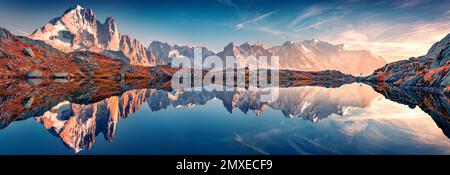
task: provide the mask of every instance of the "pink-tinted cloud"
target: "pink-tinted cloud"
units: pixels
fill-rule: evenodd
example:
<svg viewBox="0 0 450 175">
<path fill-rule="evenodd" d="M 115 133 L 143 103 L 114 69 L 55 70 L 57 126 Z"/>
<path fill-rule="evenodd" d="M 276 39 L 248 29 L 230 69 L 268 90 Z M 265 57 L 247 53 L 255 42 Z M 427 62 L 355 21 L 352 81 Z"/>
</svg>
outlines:
<svg viewBox="0 0 450 175">
<path fill-rule="evenodd" d="M 376 54 L 383 57 L 389 61 L 394 61 L 402 59 L 406 59 L 413 56 L 419 56 L 424 55 L 433 44 L 441 39 L 449 33 L 450 33 L 450 22 L 446 21 L 442 21 L 440 22 L 432 22 L 428 23 L 424 22 L 408 24 L 399 24 L 395 25 L 386 23 L 378 23 L 349 29 L 334 36 L 325 37 L 326 39 L 335 43 L 344 43 L 355 49 L 363 49 L 370 50 Z"/>
<path fill-rule="evenodd" d="M 317 7 L 315 6 L 308 9 L 304 12 L 300 13 L 289 25 L 289 27 L 292 27 L 297 24 L 302 22 L 304 20 L 310 17 L 312 17 L 318 15 L 324 11 L 326 9 L 322 7 Z"/>
<path fill-rule="evenodd" d="M 235 26 L 235 30 L 239 30 L 250 24 L 253 24 L 270 16 L 274 13 L 275 13 L 275 11 L 271 11 L 271 12 L 266 13 L 249 20 L 246 21 L 238 24 Z"/>
</svg>

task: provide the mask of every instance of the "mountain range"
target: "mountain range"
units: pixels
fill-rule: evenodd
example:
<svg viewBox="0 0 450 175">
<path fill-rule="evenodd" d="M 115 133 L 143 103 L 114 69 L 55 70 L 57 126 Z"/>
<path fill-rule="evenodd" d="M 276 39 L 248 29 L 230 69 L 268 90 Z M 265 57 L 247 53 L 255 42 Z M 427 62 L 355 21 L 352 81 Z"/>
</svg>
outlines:
<svg viewBox="0 0 450 175">
<path fill-rule="evenodd" d="M 63 15 L 53 19 L 27 37 L 34 40 L 40 40 L 63 52 L 84 51 L 90 51 L 104 54 L 104 55 L 120 59 L 132 65 L 148 66 L 165 65 L 169 64 L 173 58 L 186 57 L 192 60 L 194 56 L 193 53 L 195 46 L 189 45 L 172 45 L 158 41 L 153 41 L 148 47 L 144 47 L 139 41 L 119 32 L 115 19 L 109 16 L 102 24 L 94 13 L 92 9 L 85 9 L 78 5 L 65 11 Z M 238 64 L 243 64 L 248 59 L 254 59 L 251 57 L 266 56 L 279 56 L 280 63 L 278 68 L 283 69 L 309 71 L 337 70 L 347 74 L 358 75 L 368 75 L 378 68 L 388 63 L 383 58 L 376 56 L 369 51 L 365 50 L 351 50 L 343 45 L 335 45 L 316 39 L 294 42 L 287 42 L 280 46 L 276 46 L 269 48 L 265 47 L 262 43 L 258 42 L 252 45 L 246 43 L 239 45 L 232 43 L 228 44 L 222 51 L 215 53 L 209 50 L 205 47 L 200 47 L 203 52 L 203 58 L 212 55 L 216 55 L 224 59 L 227 56 L 235 56 L 238 60 Z"/>
<path fill-rule="evenodd" d="M 339 72 L 355 75 L 369 75 L 365 77 L 356 78 L 358 81 L 377 82 L 387 82 L 404 87 L 419 87 L 439 89 L 450 93 L 450 34 L 432 46 L 426 55 L 387 64 L 385 60 L 372 54 L 371 52 L 362 50 L 357 51 L 351 50 L 344 45 L 335 45 L 316 39 L 294 42 L 287 42 L 280 46 L 268 47 L 259 42 L 253 44 L 245 43 L 237 46 L 232 42 L 221 51 L 217 53 L 209 50 L 205 47 L 198 47 L 190 45 L 171 45 L 164 42 L 154 41 L 146 48 L 138 41 L 120 33 L 113 17 L 107 17 L 104 23 L 99 22 L 93 10 L 75 6 L 65 11 L 63 15 L 52 20 L 29 36 L 23 37 L 14 36 L 6 30 L 0 28 L 0 58 L 10 58 L 0 60 L 2 70 L 0 76 L 5 77 L 58 77 L 72 75 L 76 77 L 110 77 L 116 79 L 123 77 L 146 77 L 161 80 L 170 78 L 176 69 L 168 69 L 171 60 L 183 57 L 194 59 L 194 48 L 201 48 L 203 52 L 203 57 L 214 55 L 224 59 L 228 56 L 236 57 L 240 65 L 259 56 L 278 56 L 280 61 L 277 68 L 282 69 L 279 75 L 289 83 L 296 83 L 291 80 L 299 81 L 303 84 L 315 84 L 314 80 L 320 77 L 325 78 L 327 83 L 335 77 L 343 77 L 348 80 L 353 77 L 343 75 Z M 341 72 L 325 71 L 317 73 L 304 71 L 320 71 L 323 70 L 336 70 Z"/>
<path fill-rule="evenodd" d="M 67 101 L 63 101 L 52 107 L 41 116 L 36 117 L 37 121 L 43 124 L 45 128 L 54 135 L 60 138 L 67 147 L 77 153 L 82 150 L 91 149 L 95 139 L 99 134 L 103 135 L 106 141 L 112 141 L 115 135 L 117 123 L 122 119 L 127 117 L 138 111 L 145 102 L 152 111 L 157 111 L 164 110 L 168 108 L 191 108 L 206 105 L 210 100 L 218 99 L 222 101 L 224 107 L 231 113 L 235 110 L 239 110 L 245 113 L 252 111 L 258 115 L 270 108 L 281 111 L 285 117 L 309 120 L 315 123 L 331 115 L 336 115 L 343 116 L 345 112 L 358 108 L 365 108 L 371 105 L 372 101 L 376 100 L 379 95 L 372 90 L 367 86 L 360 86 L 356 84 L 350 84 L 339 89 L 333 88 L 311 87 L 280 88 L 280 98 L 274 102 L 264 103 L 259 100 L 262 90 L 248 91 L 222 92 L 171 92 L 163 90 L 151 89 L 140 89 L 128 91 L 119 96 L 113 96 L 91 104 L 78 104 Z"/>
</svg>

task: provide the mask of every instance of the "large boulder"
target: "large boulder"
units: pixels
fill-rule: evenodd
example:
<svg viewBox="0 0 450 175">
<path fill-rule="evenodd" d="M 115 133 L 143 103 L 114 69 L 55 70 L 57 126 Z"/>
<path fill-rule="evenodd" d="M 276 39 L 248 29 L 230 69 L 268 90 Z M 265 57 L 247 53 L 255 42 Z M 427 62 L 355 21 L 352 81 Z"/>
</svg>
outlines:
<svg viewBox="0 0 450 175">
<path fill-rule="evenodd" d="M 59 83 L 67 83 L 70 81 L 68 79 L 64 79 L 58 78 L 53 80 L 56 82 Z"/>
<path fill-rule="evenodd" d="M 32 49 L 27 47 L 28 48 L 24 48 L 23 53 L 24 51 L 25 56 L 32 57 L 32 59 L 35 55 Z"/>
<path fill-rule="evenodd" d="M 26 76 L 29 78 L 41 78 L 43 77 L 43 73 L 41 71 L 37 70 L 32 70 L 28 72 L 27 72 Z"/>
<path fill-rule="evenodd" d="M 61 73 L 56 73 L 52 76 L 55 78 L 69 78 L 70 76 L 70 74 L 66 72 L 59 72 Z"/>
</svg>

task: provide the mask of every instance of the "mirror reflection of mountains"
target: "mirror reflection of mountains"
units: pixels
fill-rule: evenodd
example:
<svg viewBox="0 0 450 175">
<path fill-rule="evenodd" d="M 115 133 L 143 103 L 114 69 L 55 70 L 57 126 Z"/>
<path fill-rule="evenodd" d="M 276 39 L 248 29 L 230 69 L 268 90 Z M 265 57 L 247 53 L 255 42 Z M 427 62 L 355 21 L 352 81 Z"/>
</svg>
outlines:
<svg viewBox="0 0 450 175">
<path fill-rule="evenodd" d="M 343 85 L 337 88 L 329 88 L 314 86 L 309 86 L 278 88 L 280 96 L 276 101 L 261 102 L 260 97 L 266 91 L 261 89 L 226 92 L 209 92 L 171 91 L 160 89 L 147 89 L 148 85 L 145 81 L 140 83 L 135 82 L 127 84 L 89 83 L 69 82 L 64 86 L 42 83 L 46 86 L 37 86 L 15 82 L 2 84 L 5 86 L 0 90 L 1 97 L 0 108 L 2 112 L 0 118 L 1 128 L 7 127 L 9 123 L 34 117 L 39 122 L 51 133 L 57 137 L 71 150 L 78 152 L 92 147 L 96 137 L 102 133 L 105 140 L 110 141 L 114 139 L 117 124 L 121 119 L 129 117 L 140 109 L 144 105 L 154 112 L 171 108 L 192 108 L 196 106 L 202 106 L 213 100 L 220 100 L 225 110 L 231 113 L 240 111 L 246 114 L 251 113 L 258 115 L 270 109 L 281 112 L 287 118 L 300 118 L 315 123 L 333 114 L 343 116 L 355 108 L 368 108 L 374 100 L 381 99 L 382 95 L 388 99 L 412 107 L 419 106 L 422 110 L 429 114 L 446 135 L 450 137 L 450 98 L 444 95 L 426 92 L 400 89 L 386 84 L 371 84 L 372 87 L 356 83 Z M 21 89 L 23 93 L 12 93 Z M 152 117 L 153 113 L 147 113 L 148 117 Z"/>
<path fill-rule="evenodd" d="M 149 89 L 131 90 L 126 92 L 119 96 L 115 96 L 90 104 L 77 104 L 66 101 L 60 103 L 53 107 L 42 115 L 35 118 L 54 135 L 61 138 L 65 145 L 75 152 L 82 150 L 91 148 L 96 136 L 102 133 L 106 141 L 112 141 L 114 138 L 116 125 L 122 118 L 126 118 L 134 113 L 143 105 L 147 105 L 153 111 L 157 111 L 166 109 L 170 107 L 177 108 L 191 108 L 197 105 L 204 105 L 208 102 L 214 99 L 220 100 L 227 111 L 231 113 L 237 110 L 247 113 L 253 111 L 258 115 L 269 108 L 281 111 L 285 117 L 296 118 L 301 118 L 312 122 L 316 122 L 333 114 L 342 115 L 346 111 L 356 107 L 364 108 L 369 106 L 373 100 L 377 98 L 379 94 L 373 91 L 370 87 L 357 84 L 344 85 L 340 88 L 306 87 L 279 88 L 279 98 L 271 102 L 260 102 L 261 94 L 266 92 L 260 89 L 251 91 L 217 92 L 209 92 L 175 91 L 171 92 L 164 90 Z M 152 113 L 148 113 L 150 118 Z"/>
</svg>

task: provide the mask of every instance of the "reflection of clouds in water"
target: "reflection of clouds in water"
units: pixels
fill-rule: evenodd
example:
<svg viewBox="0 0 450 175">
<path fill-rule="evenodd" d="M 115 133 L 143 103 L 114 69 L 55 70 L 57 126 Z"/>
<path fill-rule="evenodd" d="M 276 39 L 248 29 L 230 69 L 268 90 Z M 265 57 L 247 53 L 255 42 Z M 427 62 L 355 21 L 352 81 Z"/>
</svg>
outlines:
<svg viewBox="0 0 450 175">
<path fill-rule="evenodd" d="M 349 122 L 341 128 L 341 132 L 342 132 L 350 136 L 353 136 L 363 131 L 367 128 L 368 125 L 367 122 L 353 121 L 355 122 Z"/>
<path fill-rule="evenodd" d="M 443 134 L 441 130 L 430 117 L 419 108 L 411 109 L 407 106 L 390 101 L 383 98 L 379 98 L 372 103 L 368 108 L 353 108 L 346 111 L 343 116 L 333 114 L 327 118 L 315 124 L 310 123 L 306 121 L 290 119 L 285 119 L 278 123 L 267 123 L 271 129 L 258 133 L 251 132 L 238 135 L 234 138 L 244 145 L 253 149 L 263 154 L 283 154 L 287 152 L 301 154 L 450 154 L 450 140 Z"/>
<path fill-rule="evenodd" d="M 419 150 L 421 148 L 432 146 L 436 149 L 448 153 L 450 153 L 447 149 L 450 148 L 450 140 L 443 134 L 441 129 L 436 124 L 429 115 L 428 115 L 419 108 L 410 109 L 408 106 L 400 104 L 387 100 L 376 100 L 369 108 L 363 109 L 362 108 L 354 110 L 348 113 L 343 117 L 329 117 L 340 128 L 340 132 L 348 137 L 355 137 L 366 140 L 369 147 L 378 147 L 381 149 L 389 145 L 400 146 L 409 144 L 410 149 L 417 148 L 419 154 L 427 150 Z"/>
<path fill-rule="evenodd" d="M 176 110 L 178 116 L 182 116 L 190 112 L 186 107 L 190 108 L 196 105 L 199 107 L 192 110 L 206 110 L 205 114 L 220 115 L 246 116 L 251 115 L 246 111 L 265 111 L 257 121 L 253 120 L 256 116 L 250 120 L 229 122 L 244 122 L 232 127 L 233 132 L 227 129 L 225 134 L 214 138 L 197 141 L 190 143 L 186 140 L 187 144 L 193 144 L 197 147 L 215 145 L 219 145 L 221 150 L 229 151 L 227 146 L 255 154 L 404 154 L 450 153 L 450 141 L 435 124 L 431 117 L 418 108 L 411 109 L 404 105 L 389 101 L 366 85 L 351 84 L 336 88 L 309 87 L 281 88 L 278 100 L 268 103 L 259 103 L 258 98 L 258 91 L 225 93 L 168 92 L 161 90 L 142 90 L 128 91 L 120 97 L 114 97 L 93 104 L 85 105 L 85 109 L 96 109 L 94 113 L 79 113 L 77 118 L 93 118 L 96 124 L 79 122 L 71 128 L 81 128 L 80 131 L 73 129 L 73 139 L 66 140 L 84 141 L 85 136 L 95 136 L 102 131 L 110 138 L 114 138 L 114 129 L 119 116 L 125 118 L 136 112 L 143 103 L 147 101 L 149 111 Z M 65 117 L 49 120 L 44 125 L 59 129 L 59 120 L 66 122 Z M 66 115 L 70 118 L 73 114 L 54 111 L 55 115 Z M 98 132 L 85 132 L 85 128 Z M 287 116 L 296 117 L 286 119 L 282 115 Z M 231 113 L 235 108 L 239 109 Z M 306 119 L 311 121 L 300 120 Z"/>
<path fill-rule="evenodd" d="M 293 148 L 287 148 L 285 143 L 280 142 L 279 138 L 286 138 L 284 137 L 279 137 L 287 133 L 295 133 L 295 131 L 303 128 L 303 126 L 294 124 L 294 126 L 286 126 L 286 124 L 293 124 L 291 123 L 286 123 L 282 121 L 278 124 L 282 125 L 279 127 L 273 127 L 270 129 L 263 132 L 256 133 L 250 132 L 239 134 L 234 131 L 232 132 L 234 136 L 231 140 L 236 141 L 241 144 L 254 150 L 262 154 L 268 155 L 269 154 L 274 154 L 271 150 L 288 150 Z M 288 145 L 294 139 L 290 139 L 297 136 L 293 135 L 288 137 Z M 227 139 L 221 140 L 226 142 L 230 140 L 228 137 Z M 299 153 L 301 151 L 295 151 Z"/>
<path fill-rule="evenodd" d="M 258 147 L 251 143 L 247 143 L 246 140 L 243 139 L 240 135 L 235 132 L 232 133 L 235 135 L 235 140 L 240 143 L 247 147 L 248 147 L 254 150 L 259 153 L 266 155 L 270 154 L 268 153 L 262 149 Z"/>
<path fill-rule="evenodd" d="M 297 153 L 303 155 L 324 154 L 339 154 L 331 147 L 329 147 L 324 144 L 321 143 L 320 140 L 316 139 L 312 139 L 305 137 L 300 134 L 294 134 L 293 137 L 288 138 L 288 143 L 296 152 Z"/>
</svg>

